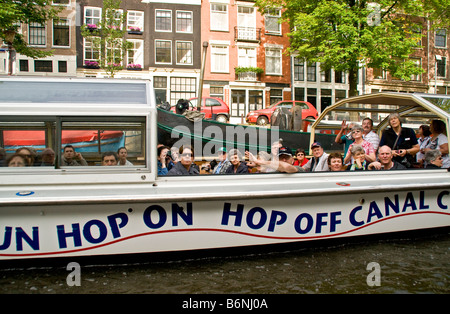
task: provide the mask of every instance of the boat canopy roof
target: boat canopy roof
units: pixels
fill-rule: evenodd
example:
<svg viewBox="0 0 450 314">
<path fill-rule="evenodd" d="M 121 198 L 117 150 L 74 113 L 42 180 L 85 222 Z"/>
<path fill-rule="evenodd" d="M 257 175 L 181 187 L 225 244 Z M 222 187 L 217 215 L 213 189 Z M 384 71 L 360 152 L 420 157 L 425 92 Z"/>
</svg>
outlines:
<svg viewBox="0 0 450 314">
<path fill-rule="evenodd" d="M 92 109 L 96 108 L 101 111 L 102 109 L 109 110 L 113 108 L 122 108 L 131 106 L 135 108 L 140 107 L 145 108 L 154 107 L 151 87 L 149 81 L 137 80 L 124 80 L 69 78 L 20 78 L 0 78 L 0 104 L 4 106 L 23 107 L 40 108 L 47 106 L 58 107 L 61 114 L 68 110 L 87 106 Z"/>
<path fill-rule="evenodd" d="M 423 94 L 409 93 L 381 92 L 380 93 L 368 94 L 353 97 L 339 101 L 337 103 L 326 108 L 315 122 L 311 125 L 311 141 L 313 141 L 314 133 L 326 130 L 333 130 L 340 129 L 342 121 L 357 123 L 361 124 L 366 117 L 372 118 L 374 125 L 374 130 L 380 135 L 389 124 L 388 118 L 389 114 L 396 112 L 402 117 L 403 125 L 414 128 L 418 128 L 421 124 L 429 124 L 431 120 L 436 119 L 442 120 L 446 123 L 447 129 L 449 135 L 450 113 L 442 109 L 450 107 L 450 95 Z"/>
</svg>

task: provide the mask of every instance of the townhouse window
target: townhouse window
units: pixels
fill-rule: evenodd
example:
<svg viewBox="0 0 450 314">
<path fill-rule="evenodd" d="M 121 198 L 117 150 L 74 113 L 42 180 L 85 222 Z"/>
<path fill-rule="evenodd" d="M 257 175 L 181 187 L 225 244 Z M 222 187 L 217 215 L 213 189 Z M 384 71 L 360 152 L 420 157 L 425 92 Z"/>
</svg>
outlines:
<svg viewBox="0 0 450 314">
<path fill-rule="evenodd" d="M 116 64 L 122 65 L 122 51 L 123 53 L 122 47 L 123 45 L 122 40 L 116 40 L 118 41 L 111 42 L 110 41 L 109 46 L 106 47 L 106 51 L 107 55 L 112 57 L 113 63 Z"/>
<path fill-rule="evenodd" d="M 138 64 L 142 66 L 143 66 L 143 56 L 144 52 L 143 49 L 144 45 L 143 44 L 143 40 L 130 40 L 132 39 L 128 40 L 132 45 L 132 47 L 128 50 L 127 51 L 127 65 L 130 64 Z"/>
<path fill-rule="evenodd" d="M 92 41 L 85 39 L 84 40 L 84 51 L 83 53 L 85 62 L 86 61 L 95 61 L 99 59 L 100 53 L 100 47 L 96 46 L 93 41 Z"/>
<path fill-rule="evenodd" d="M 118 10 L 108 10 L 107 12 L 107 16 L 110 15 L 111 15 L 111 19 L 112 25 L 109 26 L 112 28 L 117 28 L 118 25 L 119 29 L 123 29 L 122 18 L 123 12 L 124 11 L 120 9 Z M 111 12 L 113 13 L 110 13 Z"/>
<path fill-rule="evenodd" d="M 435 47 L 444 47 L 448 46 L 446 44 L 447 39 L 446 38 L 446 30 L 444 29 L 440 29 L 435 32 Z"/>
<path fill-rule="evenodd" d="M 158 63 L 172 63 L 172 45 L 171 41 L 165 40 L 156 40 L 155 43 L 155 62 Z"/>
<path fill-rule="evenodd" d="M 70 4 L 70 0 L 53 0 L 52 3 L 56 5 L 68 5 Z"/>
<path fill-rule="evenodd" d="M 308 62 L 307 65 L 307 81 L 315 82 L 316 80 L 316 75 L 317 71 L 316 64 L 315 62 Z"/>
<path fill-rule="evenodd" d="M 446 57 L 441 57 L 441 60 L 437 60 L 437 76 L 445 78 L 446 76 Z"/>
<path fill-rule="evenodd" d="M 133 29 L 139 28 L 141 32 L 142 31 L 144 30 L 144 12 L 138 11 L 134 11 L 131 10 L 127 11 L 127 29 L 128 29 L 135 28 Z"/>
<path fill-rule="evenodd" d="M 68 47 L 70 46 L 70 42 L 69 21 L 66 19 L 62 19 L 58 20 L 53 20 L 53 46 Z"/>
<path fill-rule="evenodd" d="M 266 64 L 266 73 L 269 75 L 281 75 L 282 73 L 282 49 L 280 48 L 270 48 L 266 47 L 265 51 L 266 59 L 265 66 Z"/>
<path fill-rule="evenodd" d="M 179 64 L 192 65 L 193 61 L 192 57 L 193 53 L 193 44 L 192 42 L 182 41 L 177 41 L 176 44 L 176 50 L 177 64 Z"/>
<path fill-rule="evenodd" d="M 386 76 L 386 71 L 381 68 L 373 68 L 373 78 L 376 79 L 386 79 L 387 75 Z"/>
<path fill-rule="evenodd" d="M 58 72 L 63 73 L 67 73 L 67 61 L 63 60 L 59 60 L 61 61 L 58 61 Z"/>
<path fill-rule="evenodd" d="M 321 71 L 320 75 L 321 77 L 321 82 L 331 82 L 331 70 L 324 70 L 326 71 Z"/>
<path fill-rule="evenodd" d="M 46 30 L 45 25 L 40 24 L 38 23 L 33 22 L 29 24 L 29 43 L 30 45 L 39 46 L 45 46 L 46 44 Z"/>
<path fill-rule="evenodd" d="M 34 60 L 34 67 L 35 72 L 53 72 L 53 62 L 50 60 Z"/>
<path fill-rule="evenodd" d="M 211 97 L 215 97 L 223 100 L 224 98 L 224 87 L 222 86 L 210 86 L 210 95 Z"/>
<path fill-rule="evenodd" d="M 176 30 L 177 32 L 186 33 L 193 33 L 193 13 L 190 11 L 177 11 L 176 14 Z"/>
<path fill-rule="evenodd" d="M 22 59 L 20 60 L 19 61 L 19 70 L 22 72 L 28 72 L 29 70 L 29 64 L 28 60 L 24 60 Z"/>
<path fill-rule="evenodd" d="M 171 32 L 172 30 L 172 11 L 168 10 L 156 10 L 155 19 L 155 31 Z"/>
<path fill-rule="evenodd" d="M 270 103 L 271 105 L 283 100 L 283 90 L 281 89 L 271 89 L 270 92 Z"/>
<path fill-rule="evenodd" d="M 228 73 L 229 71 L 229 49 L 228 45 L 212 45 L 211 48 L 211 71 L 213 72 Z"/>
<path fill-rule="evenodd" d="M 345 72 L 339 71 L 335 71 L 335 83 L 345 83 Z"/>
<path fill-rule="evenodd" d="M 179 99 L 188 99 L 192 98 L 196 96 L 196 78 L 184 77 L 171 77 L 170 82 L 170 91 L 171 89 L 170 102 L 175 105 Z"/>
<path fill-rule="evenodd" d="M 305 71 L 304 60 L 299 58 L 294 58 L 294 80 L 297 81 L 304 81 L 305 73 Z"/>
<path fill-rule="evenodd" d="M 242 67 L 257 67 L 256 48 L 250 47 L 238 47 L 238 65 Z"/>
<path fill-rule="evenodd" d="M 415 74 L 417 75 L 412 75 L 411 78 L 412 81 L 421 81 L 421 74 Z M 421 59 L 419 58 L 411 58 L 411 59 L 417 66 L 421 67 L 422 63 L 421 64 Z"/>
<path fill-rule="evenodd" d="M 264 15 L 265 23 L 265 31 L 266 33 L 271 34 L 281 35 L 281 25 L 279 21 L 281 17 L 281 10 L 279 9 L 269 9 L 267 10 L 266 10 Z"/>
<path fill-rule="evenodd" d="M 153 85 L 155 93 L 156 103 L 159 104 L 165 103 L 167 100 L 167 77 L 163 76 L 155 76 L 153 79 Z"/>
<path fill-rule="evenodd" d="M 228 25 L 228 5 L 224 4 L 215 3 L 211 3 L 210 22 L 210 30 L 217 31 L 228 31 L 229 26 Z"/>
<path fill-rule="evenodd" d="M 84 23 L 86 24 L 90 24 L 99 25 L 100 21 L 101 23 L 101 19 L 102 13 L 101 8 L 91 7 L 85 7 L 84 19 Z"/>
</svg>

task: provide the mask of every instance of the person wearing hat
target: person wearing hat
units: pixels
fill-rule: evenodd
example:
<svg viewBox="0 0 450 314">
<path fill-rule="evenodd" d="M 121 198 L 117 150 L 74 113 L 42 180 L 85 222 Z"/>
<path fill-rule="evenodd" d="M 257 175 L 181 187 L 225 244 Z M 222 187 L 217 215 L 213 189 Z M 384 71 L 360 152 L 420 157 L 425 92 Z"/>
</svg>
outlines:
<svg viewBox="0 0 450 314">
<path fill-rule="evenodd" d="M 303 172 L 305 171 L 302 167 L 293 165 L 294 159 L 292 155 L 292 151 L 288 148 L 283 146 L 278 149 L 277 161 L 273 159 L 269 160 L 259 159 L 255 158 L 254 155 L 249 152 L 246 152 L 246 157 L 252 162 L 259 166 L 264 166 L 274 170 L 277 172 L 288 173 L 292 173 Z"/>
<path fill-rule="evenodd" d="M 218 159 L 219 161 L 213 170 L 213 174 L 225 174 L 227 171 L 230 166 L 231 168 L 231 162 L 228 160 L 227 155 L 227 151 L 225 147 L 221 147 L 218 151 Z"/>
<path fill-rule="evenodd" d="M 328 154 L 324 152 L 322 145 L 318 142 L 314 142 L 311 146 L 311 149 L 313 156 L 303 167 L 306 171 L 314 172 L 321 171 L 329 171 L 328 162 Z"/>
</svg>

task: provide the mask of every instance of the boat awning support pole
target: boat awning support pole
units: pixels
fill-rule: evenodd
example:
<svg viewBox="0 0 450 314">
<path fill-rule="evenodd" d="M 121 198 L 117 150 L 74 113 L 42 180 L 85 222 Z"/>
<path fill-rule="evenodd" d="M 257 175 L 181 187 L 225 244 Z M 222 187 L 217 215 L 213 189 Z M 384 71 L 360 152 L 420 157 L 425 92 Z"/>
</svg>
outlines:
<svg viewBox="0 0 450 314">
<path fill-rule="evenodd" d="M 199 92 L 197 104 L 197 110 L 201 112 L 202 98 L 203 85 L 205 66 L 208 43 L 209 42 L 205 41 L 203 43 L 203 51 L 202 66 L 200 76 L 199 88 Z"/>
</svg>

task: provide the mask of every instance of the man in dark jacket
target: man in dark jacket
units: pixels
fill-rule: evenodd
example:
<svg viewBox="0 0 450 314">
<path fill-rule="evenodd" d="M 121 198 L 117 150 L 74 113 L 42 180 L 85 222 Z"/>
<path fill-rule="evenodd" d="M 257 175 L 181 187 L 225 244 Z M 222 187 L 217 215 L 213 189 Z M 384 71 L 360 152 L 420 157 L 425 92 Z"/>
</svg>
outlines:
<svg viewBox="0 0 450 314">
<path fill-rule="evenodd" d="M 378 149 L 378 157 L 379 161 L 371 162 L 367 168 L 369 170 L 402 170 L 407 169 L 407 168 L 398 162 L 394 160 L 393 159 L 393 155 L 392 151 L 390 147 L 386 145 L 383 146 Z"/>
</svg>

